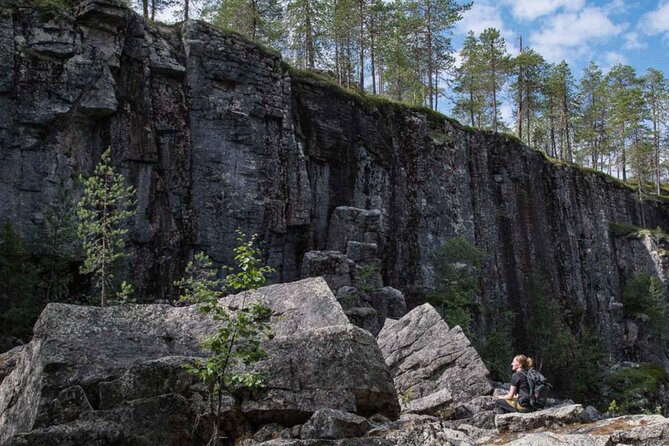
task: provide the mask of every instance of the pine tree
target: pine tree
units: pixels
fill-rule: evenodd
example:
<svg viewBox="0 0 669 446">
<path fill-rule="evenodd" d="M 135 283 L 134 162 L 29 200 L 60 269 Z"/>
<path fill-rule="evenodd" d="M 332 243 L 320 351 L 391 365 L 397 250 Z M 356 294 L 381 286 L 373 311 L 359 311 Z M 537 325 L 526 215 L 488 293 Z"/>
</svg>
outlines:
<svg viewBox="0 0 669 446">
<path fill-rule="evenodd" d="M 460 66 L 456 69 L 455 84 L 453 89 L 457 96 L 454 112 L 458 116 L 469 120 L 471 126 L 481 128 L 481 118 L 485 108 L 485 99 L 483 89 L 483 75 L 484 67 L 481 60 L 479 43 L 473 31 L 469 31 L 464 41 L 462 50 L 460 51 L 461 62 Z"/>
<path fill-rule="evenodd" d="M 278 0 L 219 0 L 209 4 L 203 12 L 203 17 L 216 26 L 226 29 L 231 29 L 246 35 L 252 39 L 271 46 L 279 46 L 283 35 L 282 22 L 282 9 Z"/>
<path fill-rule="evenodd" d="M 77 215 L 79 219 L 77 233 L 82 242 L 85 256 L 84 263 L 81 268 L 81 274 L 93 274 L 95 288 L 100 290 L 100 304 L 104 307 L 108 302 L 110 288 L 113 284 L 115 268 L 119 261 L 128 255 L 125 249 L 125 240 L 128 230 L 124 226 L 125 221 L 135 214 L 134 203 L 135 189 L 131 186 L 126 186 L 124 177 L 115 170 L 111 163 L 111 150 L 107 149 L 103 153 L 100 161 L 95 168 L 93 175 L 87 178 L 79 177 L 84 187 L 83 195 L 77 206 Z M 127 284 L 120 286 L 127 290 Z"/>
<path fill-rule="evenodd" d="M 639 83 L 634 68 L 628 65 L 616 64 L 609 72 L 606 77 L 607 89 L 610 108 L 610 123 L 612 130 L 617 133 L 619 152 L 619 163 L 623 181 L 627 181 L 627 142 L 634 133 L 635 122 L 639 122 L 639 116 L 641 113 L 639 100 L 641 96 L 638 93 Z"/>
<path fill-rule="evenodd" d="M 649 68 L 646 74 L 643 78 L 644 88 L 644 98 L 649 108 L 652 125 L 652 143 L 653 147 L 652 160 L 653 173 L 655 186 L 655 193 L 660 196 L 661 174 L 660 168 L 661 154 L 661 123 L 666 121 L 669 109 L 669 85 L 662 72 L 656 69 Z"/>
<path fill-rule="evenodd" d="M 598 170 L 603 170 L 603 159 L 607 149 L 606 115 L 607 109 L 605 86 L 602 70 L 593 61 L 584 70 L 577 88 L 577 106 L 575 115 L 575 139 L 579 147 L 576 161 L 581 164 L 586 165 Z"/>
<path fill-rule="evenodd" d="M 515 98 L 516 104 L 517 135 L 522 141 L 524 133 L 527 144 L 531 145 L 532 124 L 535 114 L 539 109 L 541 100 L 540 96 L 542 83 L 545 70 L 545 62 L 543 57 L 530 48 L 522 48 L 521 53 L 510 61 L 516 73 L 516 80 L 512 87 L 516 90 Z"/>
<path fill-rule="evenodd" d="M 425 45 L 427 68 L 427 92 L 430 109 L 436 109 L 438 100 L 440 74 L 451 68 L 453 63 L 453 50 L 450 38 L 451 31 L 456 22 L 461 19 L 463 13 L 471 8 L 472 3 L 460 5 L 453 0 L 421 0 L 420 7 L 423 11 L 423 32 L 425 36 Z"/>
<path fill-rule="evenodd" d="M 484 64 L 483 87 L 491 107 L 490 121 L 493 131 L 497 132 L 500 126 L 500 122 L 499 109 L 502 104 L 500 94 L 502 88 L 506 82 L 508 74 L 510 59 L 506 50 L 504 38 L 500 34 L 499 30 L 492 28 L 488 28 L 481 33 L 479 38 L 481 51 L 479 53 Z"/>
<path fill-rule="evenodd" d="M 294 63 L 302 68 L 308 68 L 313 70 L 316 66 L 316 62 L 323 48 L 323 43 L 321 40 L 323 29 L 322 19 L 324 18 L 319 12 L 326 10 L 325 3 L 321 0 L 288 0 L 286 4 L 286 27 L 291 30 L 290 36 L 289 47 L 293 55 Z"/>
<path fill-rule="evenodd" d="M 72 277 L 69 270 L 69 264 L 75 255 L 74 251 L 76 240 L 76 210 L 74 204 L 72 188 L 61 184 L 57 189 L 51 202 L 44 209 L 45 218 L 43 235 L 38 242 L 40 272 L 42 279 L 40 286 L 44 302 L 63 301 L 67 295 Z"/>
<path fill-rule="evenodd" d="M 559 64 L 551 67 L 548 72 L 548 76 L 546 80 L 546 94 L 551 133 L 551 147 L 552 155 L 570 162 L 573 161 L 571 138 L 572 136 L 571 119 L 573 115 L 574 101 L 574 93 L 575 83 L 567 62 L 563 61 Z"/>
</svg>

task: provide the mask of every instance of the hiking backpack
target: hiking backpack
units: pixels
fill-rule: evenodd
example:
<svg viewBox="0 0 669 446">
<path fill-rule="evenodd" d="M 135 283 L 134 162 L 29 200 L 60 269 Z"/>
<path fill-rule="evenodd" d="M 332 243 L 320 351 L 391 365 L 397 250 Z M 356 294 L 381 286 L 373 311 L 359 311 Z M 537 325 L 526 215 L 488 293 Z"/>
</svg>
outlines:
<svg viewBox="0 0 669 446">
<path fill-rule="evenodd" d="M 522 373 L 526 376 L 530 390 L 529 399 L 530 406 L 534 409 L 540 409 L 545 407 L 547 401 L 549 389 L 552 387 L 541 373 L 533 368 L 526 370 L 522 370 Z"/>
</svg>

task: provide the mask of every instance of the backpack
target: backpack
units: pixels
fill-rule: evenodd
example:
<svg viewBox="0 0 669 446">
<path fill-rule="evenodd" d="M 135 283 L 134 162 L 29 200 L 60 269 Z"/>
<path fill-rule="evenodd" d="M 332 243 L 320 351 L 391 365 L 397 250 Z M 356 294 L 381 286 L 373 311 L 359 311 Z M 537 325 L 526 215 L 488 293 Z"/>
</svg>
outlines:
<svg viewBox="0 0 669 446">
<path fill-rule="evenodd" d="M 526 370 L 520 370 L 526 377 L 528 382 L 530 393 L 528 397 L 530 405 L 532 409 L 541 409 L 545 407 L 547 400 L 549 391 L 552 386 L 540 372 L 533 368 Z"/>
</svg>

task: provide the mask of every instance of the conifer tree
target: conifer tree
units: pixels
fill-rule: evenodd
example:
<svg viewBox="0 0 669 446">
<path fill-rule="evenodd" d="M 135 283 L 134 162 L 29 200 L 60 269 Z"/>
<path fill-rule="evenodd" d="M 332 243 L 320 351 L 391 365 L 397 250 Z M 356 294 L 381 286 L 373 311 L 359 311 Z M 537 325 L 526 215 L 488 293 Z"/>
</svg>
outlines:
<svg viewBox="0 0 669 446">
<path fill-rule="evenodd" d="M 453 0 L 423 0 L 418 4 L 423 13 L 423 32 L 425 36 L 425 47 L 427 67 L 427 92 L 430 109 L 437 109 L 439 74 L 451 68 L 453 61 L 450 34 L 455 23 L 462 18 L 462 13 L 471 8 L 472 3 L 460 4 Z"/>
<path fill-rule="evenodd" d="M 125 240 L 128 230 L 124 225 L 127 219 L 135 214 L 135 189 L 131 186 L 127 186 L 124 177 L 116 171 L 111 162 L 111 149 L 107 149 L 103 153 L 100 161 L 95 168 L 92 176 L 80 179 L 84 187 L 83 195 L 77 206 L 77 215 L 79 219 L 77 234 L 82 241 L 85 257 L 81 270 L 81 274 L 93 274 L 95 288 L 100 291 L 100 304 L 104 307 L 108 302 L 110 287 L 113 283 L 115 268 L 119 261 L 128 255 L 125 249 Z M 124 283 L 121 286 L 123 292 L 128 292 L 128 285 Z"/>
<path fill-rule="evenodd" d="M 477 39 L 473 31 L 469 31 L 464 41 L 462 49 L 460 53 L 461 59 L 461 64 L 456 70 L 454 91 L 457 95 L 455 107 L 455 113 L 464 119 L 468 119 L 472 127 L 481 127 L 481 119 L 485 105 L 485 98 L 483 94 L 483 74 L 484 68 L 480 54 L 480 47 Z"/>
<path fill-rule="evenodd" d="M 660 196 L 660 190 L 661 174 L 660 170 L 661 152 L 661 123 L 666 122 L 669 102 L 669 86 L 663 73 L 657 69 L 649 68 L 643 79 L 644 87 L 644 99 L 648 105 L 652 127 L 652 144 L 653 148 L 652 159 L 652 165 L 655 187 L 655 193 Z"/>
<path fill-rule="evenodd" d="M 53 199 L 44 209 L 45 220 L 44 225 L 44 233 L 38 242 L 40 272 L 42 279 L 40 286 L 44 302 L 61 301 L 66 297 L 72 276 L 69 271 L 69 263 L 75 255 L 74 251 L 76 239 L 76 211 L 71 187 L 62 185 L 56 189 Z"/>
<path fill-rule="evenodd" d="M 523 48 L 519 55 L 511 60 L 516 76 L 516 80 L 512 87 L 516 90 L 515 98 L 516 104 L 517 135 L 522 140 L 524 134 L 527 145 L 531 144 L 532 125 L 535 114 L 539 109 L 541 105 L 540 93 L 545 71 L 545 62 L 542 56 L 529 48 Z"/>
<path fill-rule="evenodd" d="M 620 156 L 618 160 L 623 181 L 627 181 L 627 169 L 628 165 L 627 158 L 628 140 L 632 139 L 638 145 L 638 124 L 642 121 L 643 109 L 642 97 L 639 82 L 634 68 L 628 65 L 615 64 L 606 76 L 607 89 L 610 108 L 610 123 L 612 131 L 616 133 Z"/>
<path fill-rule="evenodd" d="M 510 60 L 509 56 L 506 50 L 504 39 L 496 28 L 488 28 L 481 33 L 479 38 L 480 44 L 480 55 L 484 64 L 483 87 L 491 108 L 490 119 L 490 123 L 494 132 L 497 132 L 500 126 L 500 121 L 499 110 L 501 103 L 500 93 L 507 79 Z"/>
<path fill-rule="evenodd" d="M 590 166 L 595 169 L 603 170 L 603 159 L 607 149 L 606 115 L 607 109 L 605 85 L 602 71 L 595 62 L 591 62 L 584 70 L 577 88 L 577 104 L 575 120 L 575 139 L 579 146 L 579 150 L 576 161 L 581 164 Z"/>
<path fill-rule="evenodd" d="M 216 26 L 227 29 L 232 29 L 246 35 L 252 39 L 271 46 L 279 46 L 283 35 L 282 22 L 282 9 L 278 0 L 218 0 L 209 4 L 203 12 L 203 16 Z"/>
<path fill-rule="evenodd" d="M 566 62 L 562 61 L 561 63 L 550 68 L 546 82 L 546 91 L 549 120 L 550 120 L 552 156 L 555 156 L 570 162 L 573 162 L 572 146 L 571 142 L 572 132 L 571 120 L 573 115 L 574 101 L 574 93 L 575 83 L 570 68 Z"/>
<path fill-rule="evenodd" d="M 322 50 L 322 45 L 321 38 L 323 25 L 322 20 L 324 17 L 319 12 L 326 10 L 324 0 L 288 0 L 286 4 L 286 24 L 291 31 L 289 46 L 292 52 L 295 63 L 302 68 L 308 68 L 313 70 L 316 66 L 316 61 Z"/>
</svg>

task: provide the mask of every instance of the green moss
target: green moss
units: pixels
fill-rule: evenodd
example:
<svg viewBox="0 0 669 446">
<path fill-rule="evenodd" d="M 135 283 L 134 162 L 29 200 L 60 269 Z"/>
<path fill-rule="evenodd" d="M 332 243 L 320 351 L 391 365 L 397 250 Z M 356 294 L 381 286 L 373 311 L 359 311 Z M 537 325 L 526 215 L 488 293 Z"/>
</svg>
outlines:
<svg viewBox="0 0 669 446">
<path fill-rule="evenodd" d="M 40 13 L 42 20 L 48 20 L 56 16 L 64 14 L 70 14 L 74 12 L 75 8 L 78 3 L 73 0 L 35 0 L 34 5 Z"/>
<path fill-rule="evenodd" d="M 442 146 L 450 144 L 452 140 L 449 136 L 444 133 L 435 131 L 431 131 L 433 132 L 430 132 L 430 136 L 434 144 Z"/>
<path fill-rule="evenodd" d="M 633 234 L 639 234 L 642 230 L 642 228 L 633 225 L 621 223 L 610 223 L 609 227 L 611 234 L 615 237 L 621 237 Z"/>
<path fill-rule="evenodd" d="M 520 146 L 524 146 L 526 144 L 514 134 L 509 132 L 503 132 L 499 134 L 508 140 Z"/>
<path fill-rule="evenodd" d="M 423 114 L 429 119 L 438 122 L 448 121 L 453 125 L 461 129 L 466 129 L 458 121 L 426 107 L 418 106 L 413 106 L 381 96 L 365 93 L 353 88 L 349 88 L 339 85 L 335 80 L 314 71 L 300 69 L 284 64 L 293 80 L 305 81 L 310 84 L 317 85 L 327 91 L 342 98 L 353 101 L 367 110 L 374 111 L 384 108 L 388 108 L 393 107 L 401 111 L 411 111 Z"/>
<path fill-rule="evenodd" d="M 615 237 L 620 237 L 631 236 L 640 237 L 648 235 L 659 241 L 669 242 L 669 235 L 660 228 L 651 229 L 638 227 L 630 224 L 618 223 L 610 223 L 609 227 L 611 234 Z"/>
<path fill-rule="evenodd" d="M 238 38 L 249 45 L 258 47 L 261 51 L 265 53 L 274 57 L 281 58 L 282 56 L 280 52 L 275 49 L 264 44 L 260 42 L 254 40 L 247 35 L 233 29 L 219 26 L 212 25 L 217 29 L 227 34 L 234 36 Z"/>
</svg>

